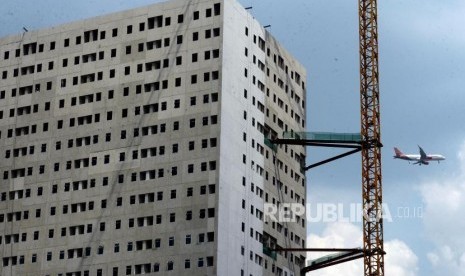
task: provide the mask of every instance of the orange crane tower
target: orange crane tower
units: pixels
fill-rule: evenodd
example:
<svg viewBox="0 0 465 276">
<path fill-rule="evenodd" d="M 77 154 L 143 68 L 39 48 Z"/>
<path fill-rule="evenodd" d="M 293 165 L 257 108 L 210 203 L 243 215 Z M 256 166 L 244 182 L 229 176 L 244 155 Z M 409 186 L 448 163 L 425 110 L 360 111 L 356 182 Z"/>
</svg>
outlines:
<svg viewBox="0 0 465 276">
<path fill-rule="evenodd" d="M 362 180 L 364 216 L 363 225 L 364 253 L 364 270 L 365 276 L 384 275 L 383 225 L 382 214 L 382 185 L 381 162 L 381 145 L 379 96 L 378 55 L 377 8 L 377 0 L 359 0 L 360 78 L 361 121 L 362 155 Z"/>
</svg>

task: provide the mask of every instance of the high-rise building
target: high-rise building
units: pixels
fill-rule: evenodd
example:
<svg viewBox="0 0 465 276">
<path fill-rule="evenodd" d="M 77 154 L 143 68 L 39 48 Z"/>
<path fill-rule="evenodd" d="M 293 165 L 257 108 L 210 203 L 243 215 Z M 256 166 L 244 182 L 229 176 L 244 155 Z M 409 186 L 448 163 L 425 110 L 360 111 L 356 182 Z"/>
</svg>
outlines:
<svg viewBox="0 0 465 276">
<path fill-rule="evenodd" d="M 266 204 L 306 203 L 305 175 L 301 168 L 306 150 L 301 146 L 275 146 L 268 140 L 285 132 L 305 131 L 305 69 L 235 0 L 175 0 L 35 31 L 30 31 L 0 39 L 0 235 L 1 275 L 134 275 L 150 273 L 154 275 L 298 275 L 304 260 L 303 253 L 272 251 L 280 247 L 304 247 L 306 235 L 305 217 L 297 216 L 288 222 L 267 216 Z M 287 216 L 293 215 L 285 208 Z"/>
</svg>

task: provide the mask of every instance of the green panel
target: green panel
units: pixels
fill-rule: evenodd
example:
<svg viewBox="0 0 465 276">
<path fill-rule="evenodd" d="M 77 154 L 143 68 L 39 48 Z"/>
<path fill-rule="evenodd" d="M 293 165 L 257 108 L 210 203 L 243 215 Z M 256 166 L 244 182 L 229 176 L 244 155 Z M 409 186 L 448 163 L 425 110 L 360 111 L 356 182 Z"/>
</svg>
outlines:
<svg viewBox="0 0 465 276">
<path fill-rule="evenodd" d="M 361 133 L 343 133 L 323 132 L 283 132 L 283 139 L 295 139 L 312 140 L 335 141 L 357 141 L 357 142 L 361 141 Z"/>
<path fill-rule="evenodd" d="M 340 252 L 342 253 L 338 253 L 324 256 L 317 259 L 311 260 L 310 262 L 310 266 L 318 264 L 324 262 L 326 262 L 341 256 L 347 254 L 347 252 Z"/>
<path fill-rule="evenodd" d="M 264 139 L 265 146 L 266 144 L 269 147 L 275 152 L 277 151 L 278 146 L 272 143 L 269 139 L 265 138 Z"/>
<path fill-rule="evenodd" d="M 276 251 L 272 251 L 269 247 L 265 246 L 263 246 L 263 253 L 268 256 L 274 259 L 275 260 L 277 259 L 277 255 Z"/>
</svg>

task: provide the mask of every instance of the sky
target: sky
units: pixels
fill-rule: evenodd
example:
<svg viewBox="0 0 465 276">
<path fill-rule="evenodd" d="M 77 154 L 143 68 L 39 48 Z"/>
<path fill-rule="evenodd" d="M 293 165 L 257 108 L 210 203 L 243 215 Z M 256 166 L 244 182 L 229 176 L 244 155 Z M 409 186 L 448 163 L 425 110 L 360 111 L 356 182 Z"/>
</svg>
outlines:
<svg viewBox="0 0 465 276">
<path fill-rule="evenodd" d="M 385 219 L 384 228 L 386 274 L 399 276 L 434 275 L 465 275 L 465 222 L 462 218 L 465 211 L 465 53 L 465 1 L 459 0 L 440 1 L 432 0 L 390 0 L 378 2 L 379 64 L 382 142 L 383 201 L 391 219 Z M 358 25 L 358 1 L 352 0 L 238 0 L 245 7 L 253 7 L 250 11 L 263 25 L 271 25 L 269 31 L 307 68 L 307 119 L 309 131 L 360 132 Z M 21 32 L 22 27 L 32 30 L 158 2 L 157 0 L 83 0 L 77 1 L 41 0 L 40 5 L 30 0 L 3 0 L 0 15 L 0 37 Z M 308 201 L 312 206 L 338 204 L 345 213 L 350 213 L 350 208 L 361 201 L 361 160 L 359 155 L 353 155 L 307 172 Z M 362 245 L 361 221 L 345 221 L 342 216 L 333 222 L 314 221 L 308 224 L 307 247 L 358 247 Z M 393 147 L 397 146 L 406 153 L 417 153 L 419 144 L 429 153 L 439 153 L 446 156 L 447 161 L 426 166 L 410 165 L 405 161 L 392 159 Z M 363 275 L 362 259 L 319 271 L 311 275 Z M 308 164 L 342 153 L 338 150 L 307 148 Z"/>
</svg>

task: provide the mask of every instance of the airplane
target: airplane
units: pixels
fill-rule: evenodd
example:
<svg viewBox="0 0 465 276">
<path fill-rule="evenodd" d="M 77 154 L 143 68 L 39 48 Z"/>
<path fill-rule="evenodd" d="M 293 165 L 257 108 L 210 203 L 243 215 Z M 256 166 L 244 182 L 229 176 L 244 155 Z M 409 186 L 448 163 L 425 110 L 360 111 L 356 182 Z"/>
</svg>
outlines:
<svg viewBox="0 0 465 276">
<path fill-rule="evenodd" d="M 412 164 L 427 165 L 428 165 L 430 161 L 438 161 L 438 163 L 443 160 L 445 160 L 445 156 L 438 154 L 426 154 L 424 150 L 419 146 L 420 155 L 403 154 L 398 148 L 394 147 L 395 154 L 394 158 L 396 159 L 400 159 L 410 161 L 416 161 Z"/>
</svg>

